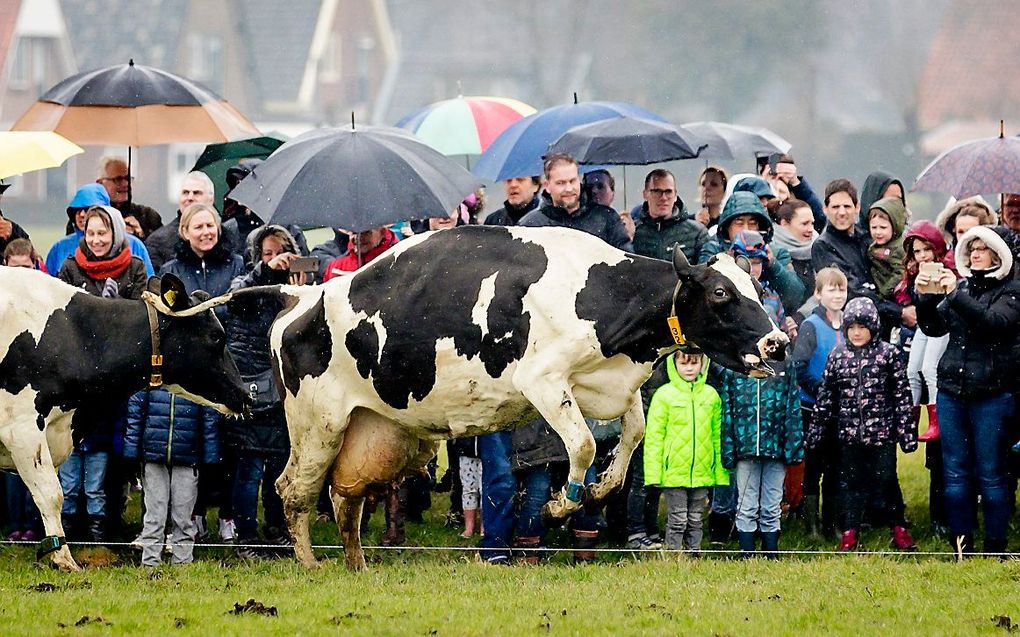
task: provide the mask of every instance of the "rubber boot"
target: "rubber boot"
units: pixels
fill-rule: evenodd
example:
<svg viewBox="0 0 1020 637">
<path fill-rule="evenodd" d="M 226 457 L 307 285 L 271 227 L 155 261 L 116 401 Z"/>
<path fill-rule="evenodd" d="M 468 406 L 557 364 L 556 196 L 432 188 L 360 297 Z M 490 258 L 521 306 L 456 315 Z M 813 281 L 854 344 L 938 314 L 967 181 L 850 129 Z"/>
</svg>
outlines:
<svg viewBox="0 0 1020 637">
<path fill-rule="evenodd" d="M 822 539 L 819 521 L 819 496 L 815 495 L 806 495 L 802 501 L 801 510 L 805 524 L 806 530 L 811 540 L 817 541 Z"/>
<path fill-rule="evenodd" d="M 857 529 L 849 529 L 843 532 L 840 543 L 836 550 L 840 552 L 850 552 L 856 550 L 858 546 Z"/>
<path fill-rule="evenodd" d="M 906 528 L 899 525 L 891 528 L 891 543 L 894 548 L 907 551 L 913 551 L 917 549 L 916 543 Z"/>
<path fill-rule="evenodd" d="M 575 564 L 579 564 L 592 562 L 596 555 L 594 550 L 597 544 L 598 530 L 585 530 L 573 529 L 573 560 Z"/>
<path fill-rule="evenodd" d="M 755 549 L 755 532 L 746 532 L 737 530 L 737 534 L 738 542 L 741 553 L 740 554 L 741 559 L 748 559 L 754 557 Z"/>
<path fill-rule="evenodd" d="M 529 536 L 527 537 L 520 537 L 516 538 L 514 548 L 514 555 L 518 564 L 535 566 L 541 562 L 542 554 L 534 550 L 528 550 L 538 548 L 541 544 L 541 537 L 537 536 Z"/>
<path fill-rule="evenodd" d="M 728 515 L 711 511 L 708 520 L 710 543 L 714 545 L 724 545 L 730 540 L 733 528 L 733 519 Z"/>
<path fill-rule="evenodd" d="M 776 560 L 779 558 L 778 549 L 780 531 L 772 531 L 770 532 L 761 532 L 761 547 L 765 558 L 771 560 Z"/>
<path fill-rule="evenodd" d="M 940 440 L 939 422 L 935 403 L 926 405 L 929 424 L 927 431 L 918 438 L 918 442 L 927 442 Z"/>
<path fill-rule="evenodd" d="M 88 516 L 88 539 L 92 542 L 101 543 L 106 541 L 106 518 L 102 516 Z"/>
<path fill-rule="evenodd" d="M 460 537 L 468 538 L 472 537 L 476 530 L 477 523 L 479 516 L 479 509 L 463 509 L 464 521 L 464 530 Z"/>
<path fill-rule="evenodd" d="M 394 488 L 390 492 L 386 500 L 386 511 L 385 509 L 387 528 L 380 542 L 382 546 L 400 546 L 406 544 L 405 526 L 406 516 L 405 507 L 399 495 L 398 489 Z"/>
</svg>

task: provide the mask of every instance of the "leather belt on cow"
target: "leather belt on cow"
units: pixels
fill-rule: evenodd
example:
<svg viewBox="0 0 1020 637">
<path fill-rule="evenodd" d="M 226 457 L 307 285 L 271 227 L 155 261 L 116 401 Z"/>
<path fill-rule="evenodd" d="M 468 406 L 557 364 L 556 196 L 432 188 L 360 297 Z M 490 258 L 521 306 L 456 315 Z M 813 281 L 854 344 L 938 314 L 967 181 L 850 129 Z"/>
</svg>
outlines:
<svg viewBox="0 0 1020 637">
<path fill-rule="evenodd" d="M 153 388 L 161 387 L 163 384 L 162 372 L 163 358 L 160 352 L 159 327 L 158 315 L 156 311 L 150 303 L 146 302 L 145 304 L 147 311 L 150 330 L 151 348 L 152 346 L 151 365 L 152 369 L 150 375 L 149 386 Z"/>
</svg>

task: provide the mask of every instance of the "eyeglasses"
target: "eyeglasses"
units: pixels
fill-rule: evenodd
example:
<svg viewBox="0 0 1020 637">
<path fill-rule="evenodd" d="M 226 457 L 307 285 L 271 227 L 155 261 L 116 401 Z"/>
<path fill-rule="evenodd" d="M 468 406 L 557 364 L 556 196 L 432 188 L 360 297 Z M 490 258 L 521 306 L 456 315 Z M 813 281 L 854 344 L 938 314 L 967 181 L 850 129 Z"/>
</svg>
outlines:
<svg viewBox="0 0 1020 637">
<path fill-rule="evenodd" d="M 988 252 L 992 249 L 986 246 L 974 246 L 970 248 L 970 253 L 979 252 Z"/>
<path fill-rule="evenodd" d="M 664 189 L 652 188 L 648 190 L 654 197 L 673 197 L 676 193 L 676 191 L 672 189 Z"/>
<path fill-rule="evenodd" d="M 103 181 L 110 181 L 116 183 L 129 183 L 134 181 L 134 177 L 125 175 L 124 176 L 108 177 L 100 179 Z"/>
</svg>

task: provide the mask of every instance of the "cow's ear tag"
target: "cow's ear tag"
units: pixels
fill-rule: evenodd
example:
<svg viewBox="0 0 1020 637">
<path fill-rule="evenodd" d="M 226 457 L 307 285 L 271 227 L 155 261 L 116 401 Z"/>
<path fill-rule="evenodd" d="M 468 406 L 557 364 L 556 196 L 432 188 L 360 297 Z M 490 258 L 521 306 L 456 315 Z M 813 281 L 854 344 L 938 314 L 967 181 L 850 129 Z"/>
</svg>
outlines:
<svg viewBox="0 0 1020 637">
<path fill-rule="evenodd" d="M 168 289 L 162 294 L 164 302 L 167 306 L 172 308 L 175 304 L 176 300 L 178 296 L 178 292 L 173 289 Z"/>
<path fill-rule="evenodd" d="M 686 340 L 683 334 L 677 316 L 669 316 L 667 321 L 671 333 L 677 345 L 682 345 L 686 344 Z"/>
</svg>

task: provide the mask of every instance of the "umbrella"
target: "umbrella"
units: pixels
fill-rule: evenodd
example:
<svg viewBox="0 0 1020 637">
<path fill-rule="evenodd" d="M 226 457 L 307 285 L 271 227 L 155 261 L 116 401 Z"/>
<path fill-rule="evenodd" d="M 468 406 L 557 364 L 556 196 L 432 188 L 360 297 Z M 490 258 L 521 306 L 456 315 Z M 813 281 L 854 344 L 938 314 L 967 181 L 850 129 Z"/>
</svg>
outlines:
<svg viewBox="0 0 1020 637">
<path fill-rule="evenodd" d="M 231 197 L 256 212 L 269 223 L 341 228 L 354 232 L 360 232 L 404 220 L 447 215 L 478 186 L 478 180 L 456 162 L 433 149 L 402 128 L 353 125 L 349 127 L 321 129 L 308 132 L 283 145 L 232 190 Z"/>
<path fill-rule="evenodd" d="M 509 126 L 524 117 L 537 111 L 529 105 L 511 98 L 472 96 L 456 98 L 440 101 L 420 109 L 406 116 L 397 122 L 396 126 L 410 131 L 425 142 L 445 155 L 480 155 Z"/>
<path fill-rule="evenodd" d="M 209 176 L 213 183 L 216 196 L 218 209 L 223 210 L 223 199 L 228 190 L 226 179 L 226 174 L 229 169 L 243 159 L 264 159 L 287 141 L 282 134 L 277 133 L 269 135 L 207 145 L 191 170 L 200 171 Z"/>
<path fill-rule="evenodd" d="M 79 144 L 122 144 L 130 147 L 177 142 L 227 141 L 259 134 L 255 126 L 232 106 L 211 91 L 192 81 L 156 68 L 134 64 L 133 60 L 128 63 L 82 73 L 66 78 L 51 88 L 16 121 L 11 130 L 41 130 L 54 131 Z"/>
<path fill-rule="evenodd" d="M 560 153 L 572 155 L 579 163 L 621 165 L 641 165 L 696 157 L 705 146 L 694 134 L 678 129 L 675 125 L 634 117 L 620 116 L 571 128 L 548 147 L 547 155 Z"/>
<path fill-rule="evenodd" d="M 59 166 L 70 157 L 85 152 L 81 148 L 55 132 L 6 131 L 0 133 L 0 179 L 14 175 Z"/>
<path fill-rule="evenodd" d="M 689 131 L 702 139 L 709 146 L 698 156 L 707 159 L 733 159 L 739 156 L 751 155 L 755 157 L 775 153 L 787 153 L 792 145 L 777 134 L 766 128 L 745 126 L 718 122 L 694 122 L 681 125 L 680 128 Z"/>
<path fill-rule="evenodd" d="M 1020 193 L 1020 139 L 1013 137 L 1005 137 L 1000 123 L 1000 136 L 981 139 L 960 144 L 942 153 L 921 172 L 911 190 L 951 194 L 958 199 L 984 193 Z"/>
<path fill-rule="evenodd" d="M 472 171 L 478 176 L 498 181 L 516 177 L 542 175 L 542 158 L 549 145 L 573 127 L 613 117 L 624 115 L 665 122 L 664 118 L 637 106 L 625 103 L 596 101 L 577 103 L 575 94 L 575 103 L 553 107 L 528 116 L 511 125 L 494 141 L 480 158 Z"/>
</svg>

